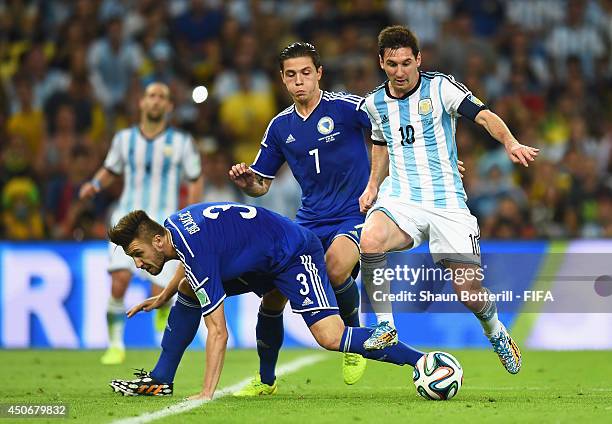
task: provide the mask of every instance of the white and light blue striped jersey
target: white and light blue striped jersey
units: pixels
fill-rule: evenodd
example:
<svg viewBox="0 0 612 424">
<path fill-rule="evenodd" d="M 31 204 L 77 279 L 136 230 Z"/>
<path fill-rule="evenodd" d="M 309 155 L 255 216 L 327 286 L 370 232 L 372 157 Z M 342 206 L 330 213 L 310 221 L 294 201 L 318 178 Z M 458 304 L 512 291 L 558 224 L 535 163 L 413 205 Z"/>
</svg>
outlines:
<svg viewBox="0 0 612 424">
<path fill-rule="evenodd" d="M 459 106 L 466 98 L 480 108 L 483 104 L 472 95 L 466 87 L 455 81 L 453 77 L 435 72 L 421 72 L 419 82 L 415 88 L 401 98 L 394 97 L 390 94 L 387 81 L 367 96 L 361 107 L 369 114 L 372 125 L 372 139 L 375 144 L 387 145 L 390 159 L 389 176 L 382 185 L 379 194 L 399 198 L 407 202 L 429 207 L 454 209 L 459 208 L 467 208 L 466 203 L 467 198 L 457 165 L 457 150 L 455 140 L 456 123 Z"/>
<path fill-rule="evenodd" d="M 133 210 L 142 209 L 152 218 L 161 223 L 179 208 L 179 198 L 180 184 L 183 179 L 196 180 L 201 174 L 200 154 L 195 147 L 191 136 L 172 127 L 167 128 L 152 139 L 146 139 L 137 125 L 118 132 L 114 137 L 103 166 L 115 175 L 124 175 L 124 187 L 117 207 L 110 218 L 113 225 L 123 216 Z"/>
</svg>

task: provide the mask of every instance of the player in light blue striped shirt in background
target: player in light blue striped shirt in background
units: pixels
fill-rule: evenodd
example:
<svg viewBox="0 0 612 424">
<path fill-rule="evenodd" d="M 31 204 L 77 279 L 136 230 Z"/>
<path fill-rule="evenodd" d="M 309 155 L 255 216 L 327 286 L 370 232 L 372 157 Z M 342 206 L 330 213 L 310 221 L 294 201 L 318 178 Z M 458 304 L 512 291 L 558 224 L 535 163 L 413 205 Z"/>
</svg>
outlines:
<svg viewBox="0 0 612 424">
<path fill-rule="evenodd" d="M 80 192 L 80 199 L 90 198 L 114 182 L 118 176 L 123 175 L 124 185 L 118 204 L 111 217 L 111 225 L 116 224 L 121 217 L 135 209 L 143 209 L 157 222 L 162 223 L 166 217 L 179 208 L 179 197 L 180 185 L 183 180 L 188 180 L 188 204 L 197 203 L 201 198 L 203 189 L 200 156 L 190 135 L 169 126 L 167 118 L 173 107 L 168 86 L 161 83 L 152 83 L 147 86 L 139 104 L 141 113 L 140 124 L 120 131 L 115 135 L 104 163 L 91 181 L 83 185 Z M 111 294 L 108 305 L 107 318 L 109 337 L 109 347 L 101 359 L 102 364 L 119 364 L 125 360 L 124 334 L 125 312 L 124 297 L 133 274 L 138 271 L 130 257 L 126 255 L 121 247 L 109 243 L 110 261 L 108 271 L 111 276 Z M 172 261 L 167 264 L 159 275 L 153 276 L 141 270 L 142 276 L 151 282 L 153 294 L 158 294 L 175 273 L 178 262 Z M 162 331 L 170 308 L 166 308 L 166 313 L 156 316 L 156 327 Z"/>
</svg>

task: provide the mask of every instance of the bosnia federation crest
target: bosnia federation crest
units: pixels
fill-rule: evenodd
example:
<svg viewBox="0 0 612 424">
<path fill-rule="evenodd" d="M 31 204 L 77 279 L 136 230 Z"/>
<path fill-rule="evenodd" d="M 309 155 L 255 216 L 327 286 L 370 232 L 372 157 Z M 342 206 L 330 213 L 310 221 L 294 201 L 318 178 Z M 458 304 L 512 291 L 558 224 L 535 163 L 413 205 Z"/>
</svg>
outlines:
<svg viewBox="0 0 612 424">
<path fill-rule="evenodd" d="M 419 101 L 418 106 L 418 113 L 421 115 L 427 115 L 431 113 L 433 109 L 433 106 L 431 98 L 424 98 Z"/>
<path fill-rule="evenodd" d="M 318 131 L 323 135 L 327 135 L 331 133 L 333 131 L 334 127 L 334 122 L 332 118 L 328 116 L 324 116 L 318 121 L 317 126 Z"/>
</svg>

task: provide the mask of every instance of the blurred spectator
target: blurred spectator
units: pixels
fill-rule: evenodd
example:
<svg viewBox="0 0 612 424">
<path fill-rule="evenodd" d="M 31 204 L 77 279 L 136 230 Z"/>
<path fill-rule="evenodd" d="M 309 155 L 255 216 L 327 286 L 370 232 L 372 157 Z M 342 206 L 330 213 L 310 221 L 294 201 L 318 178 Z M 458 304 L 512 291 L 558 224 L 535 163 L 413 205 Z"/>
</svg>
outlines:
<svg viewBox="0 0 612 424">
<path fill-rule="evenodd" d="M 566 0 L 513 0 L 506 2 L 508 20 L 512 23 L 519 25 L 522 29 L 531 34 L 538 35 L 548 29 L 556 26 L 562 22 L 565 17 L 565 6 Z"/>
<path fill-rule="evenodd" d="M 251 74 L 245 69 L 238 73 L 238 89 L 236 93 L 225 98 L 220 105 L 220 122 L 233 146 L 234 158 L 239 162 L 252 163 L 259 149 L 260 142 L 268 124 L 277 112 L 273 94 L 269 91 L 252 91 L 251 87 L 253 86 Z"/>
<path fill-rule="evenodd" d="M 241 91 L 241 85 L 240 74 L 248 74 L 248 78 L 242 80 L 242 83 L 248 84 L 247 91 L 266 94 L 271 92 L 271 87 L 270 80 L 265 72 L 258 68 L 256 63 L 257 47 L 257 40 L 253 34 L 248 33 L 240 36 L 238 46 L 225 69 L 218 74 L 214 82 L 213 96 L 221 103 L 227 98 Z"/>
<path fill-rule="evenodd" d="M 485 218 L 482 224 L 481 236 L 484 238 L 501 239 L 513 239 L 518 238 L 525 239 L 534 238 L 535 234 L 535 230 L 529 220 L 525 210 L 520 208 L 517 202 L 510 198 L 506 197 L 501 199 L 495 213 Z"/>
<path fill-rule="evenodd" d="M 596 27 L 588 24 L 585 20 L 585 0 L 568 0 L 565 24 L 553 28 L 545 44 L 547 52 L 550 56 L 554 63 L 553 69 L 561 80 L 565 80 L 567 74 L 566 63 L 566 59 L 571 56 L 577 56 L 580 60 L 585 75 L 589 78 L 593 77 L 595 60 L 602 56 L 605 51 L 605 46 L 602 38 Z"/>
<path fill-rule="evenodd" d="M 2 191 L 2 222 L 4 229 L 4 237 L 10 240 L 29 240 L 42 239 L 44 236 L 44 229 L 41 211 L 40 194 L 38 188 L 35 183 L 30 177 L 23 176 L 13 178 L 7 182 Z"/>
<path fill-rule="evenodd" d="M 130 76 L 140 67 L 142 60 L 142 54 L 139 46 L 123 38 L 123 30 L 122 21 L 118 18 L 113 18 L 106 22 L 105 31 L 105 36 L 99 39 L 92 44 L 88 52 L 88 62 L 95 95 L 108 111 L 123 101 L 129 84 Z"/>
<path fill-rule="evenodd" d="M 439 56 L 440 62 L 438 65 L 439 70 L 445 72 L 454 74 L 455 77 L 461 80 L 465 79 L 467 67 L 467 58 L 474 54 L 481 55 L 487 69 L 494 69 L 496 56 L 492 46 L 482 39 L 475 37 L 473 30 L 472 18 L 467 12 L 460 10 L 453 18 L 446 23 L 443 36 L 439 42 Z"/>
<path fill-rule="evenodd" d="M 14 84 L 17 97 L 18 105 L 13 111 L 7 122 L 7 134 L 21 137 L 26 143 L 31 157 L 37 157 L 41 151 L 42 144 L 45 132 L 45 127 L 44 115 L 41 109 L 34 106 L 32 87 L 28 79 L 21 76 L 16 76 L 14 80 Z"/>
<path fill-rule="evenodd" d="M 51 181 L 47 186 L 47 193 L 45 193 L 45 223 L 54 239 L 82 239 L 85 235 L 95 231 L 92 227 L 97 217 L 99 223 L 103 223 L 104 209 L 108 204 L 104 192 L 90 202 L 79 201 L 79 190 L 82 184 L 87 181 L 91 173 L 91 164 L 95 162 L 95 158 L 87 147 L 80 145 L 76 145 L 70 150 L 69 157 L 70 164 L 65 175 Z M 98 235 L 104 236 L 104 232 L 97 231 Z"/>
<path fill-rule="evenodd" d="M 189 0 L 189 7 L 176 17 L 172 23 L 170 33 L 180 62 L 179 66 L 184 73 L 200 80 L 207 80 L 213 77 L 219 64 L 221 47 L 218 40 L 225 17 L 223 11 L 220 7 L 209 6 L 205 0 Z"/>
<path fill-rule="evenodd" d="M 222 150 L 216 150 L 212 152 L 204 154 L 203 160 L 204 184 L 204 195 L 202 201 L 209 202 L 229 201 L 230 202 L 244 202 L 245 198 L 241 191 L 228 179 L 228 173 L 233 163 L 228 153 Z"/>
<path fill-rule="evenodd" d="M 205 0 L 190 0 L 190 7 L 177 17 L 173 24 L 173 34 L 176 38 L 178 43 L 185 43 L 189 46 L 192 47 L 218 37 L 220 33 L 224 19 L 224 15 L 221 9 L 217 7 L 210 7 Z"/>
<path fill-rule="evenodd" d="M 434 43 L 439 39 L 443 22 L 447 20 L 451 15 L 451 5 L 449 0 L 391 0 L 387 3 L 389 14 L 400 24 L 406 25 L 410 28 L 417 34 L 422 45 Z"/>
</svg>

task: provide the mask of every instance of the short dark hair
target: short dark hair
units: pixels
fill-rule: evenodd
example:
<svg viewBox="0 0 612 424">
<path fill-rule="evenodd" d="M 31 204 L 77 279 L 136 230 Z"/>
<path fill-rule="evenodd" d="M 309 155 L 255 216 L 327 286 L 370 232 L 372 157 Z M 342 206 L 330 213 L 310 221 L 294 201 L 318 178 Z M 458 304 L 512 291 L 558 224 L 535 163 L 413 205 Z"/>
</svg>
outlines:
<svg viewBox="0 0 612 424">
<path fill-rule="evenodd" d="M 384 57 L 385 49 L 395 50 L 401 48 L 411 48 L 414 55 L 416 57 L 420 50 L 418 40 L 414 33 L 404 26 L 398 25 L 385 27 L 378 35 L 378 45 L 380 58 Z"/>
<path fill-rule="evenodd" d="M 315 66 L 315 69 L 318 69 L 321 65 L 321 61 L 320 56 L 314 45 L 306 42 L 296 42 L 289 45 L 282 50 L 279 55 L 278 58 L 280 69 L 282 72 L 284 69 L 284 61 L 289 59 L 307 56 L 311 58 Z"/>
<path fill-rule="evenodd" d="M 135 210 L 122 217 L 117 224 L 108 230 L 108 236 L 111 241 L 126 250 L 131 242 L 136 238 L 149 241 L 156 235 L 165 235 L 165 228 L 153 220 L 142 210 Z"/>
</svg>

